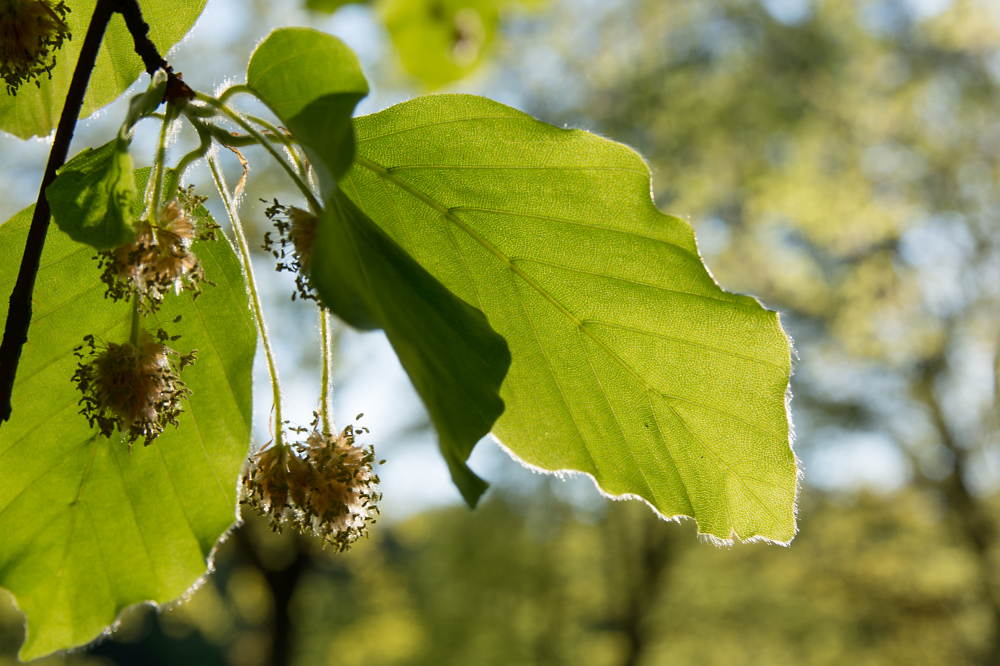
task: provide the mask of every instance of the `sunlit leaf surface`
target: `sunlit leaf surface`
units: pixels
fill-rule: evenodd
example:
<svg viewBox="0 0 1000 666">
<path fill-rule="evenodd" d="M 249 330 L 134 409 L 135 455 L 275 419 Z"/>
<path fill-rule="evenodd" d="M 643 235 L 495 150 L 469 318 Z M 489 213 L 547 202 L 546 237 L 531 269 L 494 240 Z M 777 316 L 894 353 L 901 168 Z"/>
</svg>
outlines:
<svg viewBox="0 0 1000 666">
<path fill-rule="evenodd" d="M 178 297 L 167 297 L 155 323 L 182 337 L 170 345 L 184 353 L 197 348 L 198 361 L 181 375 L 193 393 L 176 429 L 169 427 L 151 446 L 134 445 L 131 454 L 117 433 L 111 440 L 99 435 L 79 412 L 80 395 L 71 379 L 78 361 L 73 352 L 87 333 L 101 342 L 119 342 L 128 338 L 131 306 L 106 300 L 92 248 L 73 242 L 53 225 L 47 239 L 34 296 L 34 315 L 13 395 L 13 417 L 0 431 L 0 584 L 12 592 L 27 618 L 27 634 L 20 656 L 28 659 L 86 643 L 103 631 L 126 606 L 143 601 L 166 602 L 181 596 L 206 570 L 209 555 L 217 539 L 235 521 L 236 481 L 249 446 L 251 415 L 251 373 L 256 337 L 247 307 L 245 285 L 236 257 L 225 240 L 194 246 L 214 287 L 208 286 L 195 302 L 187 291 Z M 31 215 L 29 207 L 0 227 L 0 318 L 4 319 Z"/>
<path fill-rule="evenodd" d="M 796 463 L 790 447 L 786 397 L 790 366 L 789 344 L 776 316 L 752 298 L 723 292 L 701 263 L 689 224 L 657 211 L 650 197 L 650 172 L 639 156 L 626 147 L 588 133 L 555 128 L 493 101 L 470 96 L 423 97 L 357 120 L 357 162 L 342 183 L 345 193 L 429 271 L 464 300 L 480 309 L 509 343 L 514 361 L 501 393 L 507 408 L 493 431 L 522 460 L 547 470 L 575 470 L 591 474 L 607 494 L 640 496 L 666 516 L 694 516 L 701 532 L 719 538 L 790 540 L 795 532 Z"/>
<path fill-rule="evenodd" d="M 87 148 L 64 165 L 58 172 L 58 178 L 45 190 L 55 224 L 73 239 L 102 251 L 121 246 L 136 240 L 133 228 L 132 203 L 136 194 L 131 159 L 128 152 L 128 141 L 118 138 L 94 150 Z"/>
<path fill-rule="evenodd" d="M 5 88 L 0 89 L 0 130 L 22 138 L 47 135 L 57 124 L 92 14 L 97 0 L 66 0 L 70 11 L 66 21 L 73 37 L 56 54 L 57 66 L 53 69 L 51 80 L 43 76 L 38 87 L 33 83 L 22 85 L 15 96 L 8 95 Z M 144 70 L 141 59 L 135 52 L 132 38 L 121 16 L 117 13 L 111 19 L 92 74 L 80 117 L 85 117 L 114 100 L 134 82 Z M 149 37 L 164 56 L 193 26 L 207 0 L 139 0 L 143 15 L 150 27 Z"/>
<path fill-rule="evenodd" d="M 255 50 L 248 65 L 247 84 L 275 113 L 301 144 L 324 164 L 335 182 L 350 166 L 354 150 L 353 131 L 350 120 L 356 105 L 368 92 L 368 85 L 356 56 L 344 43 L 335 37 L 315 30 L 303 28 L 286 28 L 273 31 Z"/>
</svg>

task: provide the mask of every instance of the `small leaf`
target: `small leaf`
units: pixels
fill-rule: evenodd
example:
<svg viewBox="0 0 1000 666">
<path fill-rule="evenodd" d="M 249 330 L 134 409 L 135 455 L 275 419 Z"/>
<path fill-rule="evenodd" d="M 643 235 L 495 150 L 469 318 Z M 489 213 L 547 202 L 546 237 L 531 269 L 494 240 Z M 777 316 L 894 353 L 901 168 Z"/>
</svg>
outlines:
<svg viewBox="0 0 1000 666">
<path fill-rule="evenodd" d="M 169 80 L 167 72 L 163 69 L 159 69 L 154 74 L 146 91 L 132 97 L 129 102 L 129 107 L 125 121 L 120 131 L 120 136 L 131 138 L 133 128 L 138 121 L 153 114 L 163 102 L 164 96 L 167 90 Z"/>
<path fill-rule="evenodd" d="M 650 198 L 650 170 L 630 148 L 585 132 L 555 128 L 492 100 L 462 95 L 437 95 L 416 99 L 356 120 L 357 162 L 341 184 L 346 195 L 450 290 L 485 313 L 490 323 L 509 343 L 513 361 L 500 393 L 507 407 L 493 431 L 522 460 L 547 470 L 576 470 L 592 475 L 607 494 L 642 497 L 664 516 L 693 516 L 701 532 L 720 539 L 763 539 L 786 543 L 795 535 L 796 462 L 790 446 L 786 398 L 790 369 L 790 347 L 777 317 L 752 298 L 722 291 L 702 264 L 690 225 L 658 211 Z"/>
<path fill-rule="evenodd" d="M 134 241 L 135 237 L 132 206 L 136 196 L 136 191 L 131 159 L 128 152 L 128 142 L 120 137 L 95 150 L 85 149 L 58 170 L 56 179 L 45 191 L 55 223 L 72 239 L 100 250 L 112 249 Z"/>
<path fill-rule="evenodd" d="M 315 30 L 303 28 L 285 28 L 273 31 L 257 48 L 252 55 L 247 69 L 247 84 L 271 109 L 304 147 L 329 170 L 329 177 L 335 183 L 351 165 L 354 149 L 353 129 L 350 120 L 357 104 L 368 92 L 368 85 L 356 56 L 345 44 L 335 37 Z"/>
<path fill-rule="evenodd" d="M 47 238 L 36 285 L 33 319 L 14 389 L 12 418 L 0 432 L 0 584 L 12 592 L 27 618 L 27 633 L 19 656 L 25 660 L 87 643 L 97 637 L 128 605 L 149 601 L 164 603 L 183 595 L 206 572 L 208 558 L 218 538 L 235 520 L 236 482 L 248 451 L 251 421 L 251 373 L 257 334 L 248 313 L 245 285 L 237 258 L 226 241 L 194 244 L 209 279 L 216 283 L 194 301 L 189 294 L 167 299 L 155 319 L 144 321 L 148 327 L 162 326 L 182 338 L 170 345 L 182 353 L 198 348 L 197 362 L 183 371 L 182 378 L 192 391 L 177 429 L 169 428 L 149 447 L 135 446 L 130 454 L 121 437 L 103 438 L 78 414 L 80 394 L 71 381 L 77 362 L 73 351 L 87 333 L 100 341 L 121 341 L 129 335 L 131 306 L 107 300 L 92 251 L 53 228 Z M 33 209 L 27 208 L 0 227 L 0 318 L 4 318 Z M 148 170 L 137 170 L 136 183 L 145 183 Z"/>
<path fill-rule="evenodd" d="M 482 314 L 452 294 L 364 215 L 342 192 L 336 191 L 327 201 L 325 216 L 320 222 L 313 255 L 311 279 L 323 303 L 348 323 L 362 329 L 382 328 L 426 406 L 439 433 L 439 445 L 456 485 L 471 507 L 488 486 L 464 464 L 477 441 L 488 433 L 505 406 L 497 393 L 511 361 L 505 340 L 492 330 Z"/>
<path fill-rule="evenodd" d="M 70 10 L 65 19 L 73 37 L 56 54 L 56 66 L 51 72 L 52 78 L 43 77 L 39 81 L 40 87 L 24 84 L 13 97 L 0 87 L 0 130 L 24 139 L 48 135 L 57 125 L 90 20 L 97 0 L 65 0 Z M 134 83 L 144 69 L 142 61 L 135 52 L 132 38 L 122 17 L 116 13 L 111 19 L 89 83 L 80 116 L 85 117 L 113 101 Z M 161 54 L 165 54 L 191 29 L 206 4 L 206 0 L 139 0 L 143 15 L 150 27 L 149 35 Z"/>
</svg>

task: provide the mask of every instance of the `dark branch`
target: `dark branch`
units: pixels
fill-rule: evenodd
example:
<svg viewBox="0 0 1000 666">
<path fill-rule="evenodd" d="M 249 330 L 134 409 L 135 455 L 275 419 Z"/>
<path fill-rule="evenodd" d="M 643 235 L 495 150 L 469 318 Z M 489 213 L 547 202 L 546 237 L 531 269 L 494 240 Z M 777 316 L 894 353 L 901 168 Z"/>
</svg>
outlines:
<svg viewBox="0 0 1000 666">
<path fill-rule="evenodd" d="M 100 45 L 114 9 L 114 0 L 98 0 L 86 34 L 61 114 L 37 199 L 16 284 L 9 300 L 9 309 L 2 343 L 0 347 L 0 422 L 9 420 L 12 411 L 11 395 L 22 348 L 26 341 L 32 314 L 33 289 L 50 220 L 50 209 L 44 191 L 55 180 L 56 172 L 65 162 Z"/>
<path fill-rule="evenodd" d="M 149 28 L 142 15 L 141 9 L 136 0 L 116 0 L 114 9 L 122 15 L 129 31 L 132 36 L 136 52 L 142 59 L 147 73 L 152 75 L 159 69 L 169 69 L 168 63 L 159 53 L 155 45 L 148 36 Z"/>
<path fill-rule="evenodd" d="M 180 74 L 175 74 L 149 37 L 149 25 L 145 22 L 137 0 L 116 0 L 115 10 L 122 15 L 129 31 L 132 36 L 136 53 L 142 58 L 146 71 L 152 76 L 158 69 L 164 69 L 168 74 L 168 86 L 163 101 L 171 101 L 179 98 L 193 99 L 196 95 L 181 79 Z"/>
</svg>

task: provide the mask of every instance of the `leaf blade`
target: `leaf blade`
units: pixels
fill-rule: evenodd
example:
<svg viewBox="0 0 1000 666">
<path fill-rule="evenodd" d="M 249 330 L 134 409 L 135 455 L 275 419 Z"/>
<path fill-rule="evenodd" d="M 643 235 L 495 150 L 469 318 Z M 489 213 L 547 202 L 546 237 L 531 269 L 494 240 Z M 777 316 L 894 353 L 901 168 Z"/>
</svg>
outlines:
<svg viewBox="0 0 1000 666">
<path fill-rule="evenodd" d="M 0 473 L 6 481 L 0 489 L 0 522 L 6 538 L 0 542 L 0 583 L 13 593 L 27 618 L 27 634 L 19 656 L 25 660 L 92 641 L 126 606 L 147 600 L 162 603 L 178 597 L 204 574 L 214 541 L 235 521 L 236 481 L 249 445 L 251 410 L 250 369 L 257 339 L 245 305 L 245 286 L 236 257 L 226 242 L 195 245 L 208 275 L 218 286 L 206 289 L 196 302 L 187 295 L 168 300 L 158 316 L 173 333 L 181 327 L 182 338 L 174 345 L 186 352 L 192 344 L 199 347 L 198 362 L 184 370 L 183 378 L 193 392 L 177 429 L 169 429 L 150 446 L 127 453 L 119 436 L 111 440 L 95 435 L 78 411 L 79 395 L 70 380 L 76 364 L 73 349 L 87 331 L 106 341 L 127 338 L 130 324 L 129 306 L 108 302 L 90 251 L 52 227 L 46 242 L 36 288 L 34 316 L 15 387 L 13 416 L 0 433 Z M 31 207 L 0 226 L 0 252 L 16 256 L 30 223 Z M 16 278 L 17 260 L 5 261 L 0 272 L 0 290 L 8 294 Z M 182 325 L 166 323 L 182 314 Z M 6 316 L 6 297 L 0 315 Z"/>
<path fill-rule="evenodd" d="M 74 240 L 100 250 L 106 250 L 125 245 L 135 240 L 132 206 L 136 193 L 131 159 L 128 152 L 128 142 L 120 137 L 94 150 L 86 149 L 73 158 L 57 171 L 57 178 L 46 190 L 46 197 L 50 205 L 53 220 L 59 228 Z"/>
<path fill-rule="evenodd" d="M 785 543 L 793 538 L 797 467 L 791 450 L 785 398 L 790 370 L 789 346 L 775 313 L 764 310 L 754 299 L 722 291 L 701 263 L 691 228 L 683 221 L 661 214 L 652 203 L 647 166 L 631 149 L 583 132 L 553 128 L 496 102 L 467 96 L 444 95 L 417 99 L 355 121 L 358 140 L 356 164 L 345 179 L 345 191 L 381 227 L 458 296 L 477 306 L 510 344 L 514 362 L 501 394 L 508 407 L 493 431 L 520 459 L 547 470 L 575 470 L 591 474 L 606 493 L 641 497 L 666 516 L 691 515 L 703 533 L 719 538 L 764 539 Z"/>
<path fill-rule="evenodd" d="M 22 86 L 14 97 L 4 90 L 0 96 L 0 130 L 24 139 L 34 136 L 46 136 L 56 127 L 90 20 L 97 0 L 66 0 L 70 10 L 66 22 L 74 38 L 56 52 L 57 65 L 51 72 L 53 78 L 42 77 L 37 88 L 34 84 Z M 133 83 L 144 70 L 142 62 L 134 50 L 132 37 L 120 15 L 115 14 L 108 26 L 86 94 L 80 116 L 85 118 L 113 101 Z M 150 27 L 149 35 L 161 54 L 165 54 L 192 28 L 208 0 L 139 0 L 143 15 Z"/>
<path fill-rule="evenodd" d="M 255 50 L 250 59 L 247 71 L 247 84 L 271 109 L 301 143 L 325 164 L 333 181 L 337 181 L 350 166 L 354 149 L 353 127 L 350 122 L 355 106 L 370 91 L 357 57 L 341 40 L 322 32 L 305 28 L 281 28 L 273 31 Z"/>
</svg>

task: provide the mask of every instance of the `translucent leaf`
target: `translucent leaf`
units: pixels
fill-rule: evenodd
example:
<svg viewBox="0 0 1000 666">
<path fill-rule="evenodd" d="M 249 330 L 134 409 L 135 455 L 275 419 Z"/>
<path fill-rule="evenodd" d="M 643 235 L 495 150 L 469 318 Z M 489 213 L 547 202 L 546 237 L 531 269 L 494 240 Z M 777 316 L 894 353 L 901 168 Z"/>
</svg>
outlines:
<svg viewBox="0 0 1000 666">
<path fill-rule="evenodd" d="M 177 429 L 170 427 L 148 448 L 137 443 L 130 454 L 119 436 L 109 439 L 99 435 L 79 412 L 80 394 L 70 380 L 78 363 L 73 351 L 89 333 L 100 341 L 122 341 L 129 335 L 131 306 L 106 300 L 91 248 L 74 242 L 53 226 L 47 238 L 35 291 L 34 316 L 14 387 L 12 418 L 0 432 L 0 532 L 0 584 L 12 592 L 28 623 L 20 657 L 28 659 L 93 641 L 128 605 L 149 600 L 160 604 L 179 597 L 206 572 L 208 558 L 217 539 L 235 521 L 236 481 L 248 451 L 251 420 L 251 376 L 256 334 L 248 313 L 245 284 L 236 257 L 225 240 L 193 246 L 215 287 L 208 286 L 196 301 L 187 293 L 167 299 L 154 321 L 146 320 L 147 328 L 159 325 L 182 338 L 169 344 L 182 353 L 197 348 L 198 361 L 183 371 L 182 377 L 192 391 Z M 4 318 L 33 209 L 27 208 L 0 227 L 0 318 Z M 137 182 L 145 183 L 145 170 L 138 171 Z"/>
<path fill-rule="evenodd" d="M 74 240 L 101 250 L 115 248 L 134 241 L 132 206 L 136 193 L 131 159 L 128 152 L 128 142 L 120 137 L 95 150 L 87 148 L 64 165 L 58 172 L 58 177 L 45 191 L 50 206 L 53 220 L 59 228 Z"/>
<path fill-rule="evenodd" d="M 57 66 L 52 70 L 52 80 L 42 76 L 39 88 L 32 83 L 21 86 L 14 96 L 7 94 L 5 87 L 0 89 L 0 130 L 22 138 L 46 135 L 56 127 L 92 14 L 97 0 L 65 0 L 70 10 L 66 21 L 73 37 L 56 54 Z M 116 13 L 111 19 L 91 77 L 81 114 L 85 117 L 113 101 L 133 83 L 144 70 L 142 61 L 135 52 L 132 38 L 121 16 Z M 149 37 L 164 56 L 193 26 L 207 0 L 138 0 L 144 16 L 150 27 Z"/>
<path fill-rule="evenodd" d="M 337 38 L 315 30 L 303 28 L 286 28 L 273 31 L 255 50 L 248 65 L 247 83 L 281 120 L 301 144 L 326 166 L 333 181 L 338 180 L 351 164 L 354 149 L 353 130 L 350 120 L 356 105 L 368 92 L 368 85 L 355 54 Z"/>
<path fill-rule="evenodd" d="M 325 305 L 350 324 L 362 329 L 382 328 L 427 408 L 439 434 L 439 444 L 454 481 L 467 502 L 473 507 L 488 485 L 464 464 L 477 441 L 487 434 L 505 407 L 498 392 L 511 361 L 506 343 L 489 325 L 484 316 L 445 288 L 348 200 L 339 190 L 327 201 L 325 217 L 318 226 L 311 279 Z"/>
<path fill-rule="evenodd" d="M 453 292 L 485 313 L 491 326 L 507 339 L 514 360 L 501 392 L 506 407 L 493 432 L 523 461 L 547 470 L 574 470 L 590 474 L 609 495 L 642 497 L 664 516 L 692 516 L 704 535 L 789 542 L 795 534 L 796 461 L 790 446 L 786 395 L 790 370 L 790 348 L 776 313 L 766 310 L 755 299 L 722 291 L 702 264 L 690 225 L 656 210 L 650 196 L 650 173 L 640 157 L 629 148 L 585 132 L 555 128 L 499 103 L 471 96 L 442 95 L 420 98 L 356 120 L 356 164 L 341 183 L 346 194 L 376 223 Z"/>
</svg>

